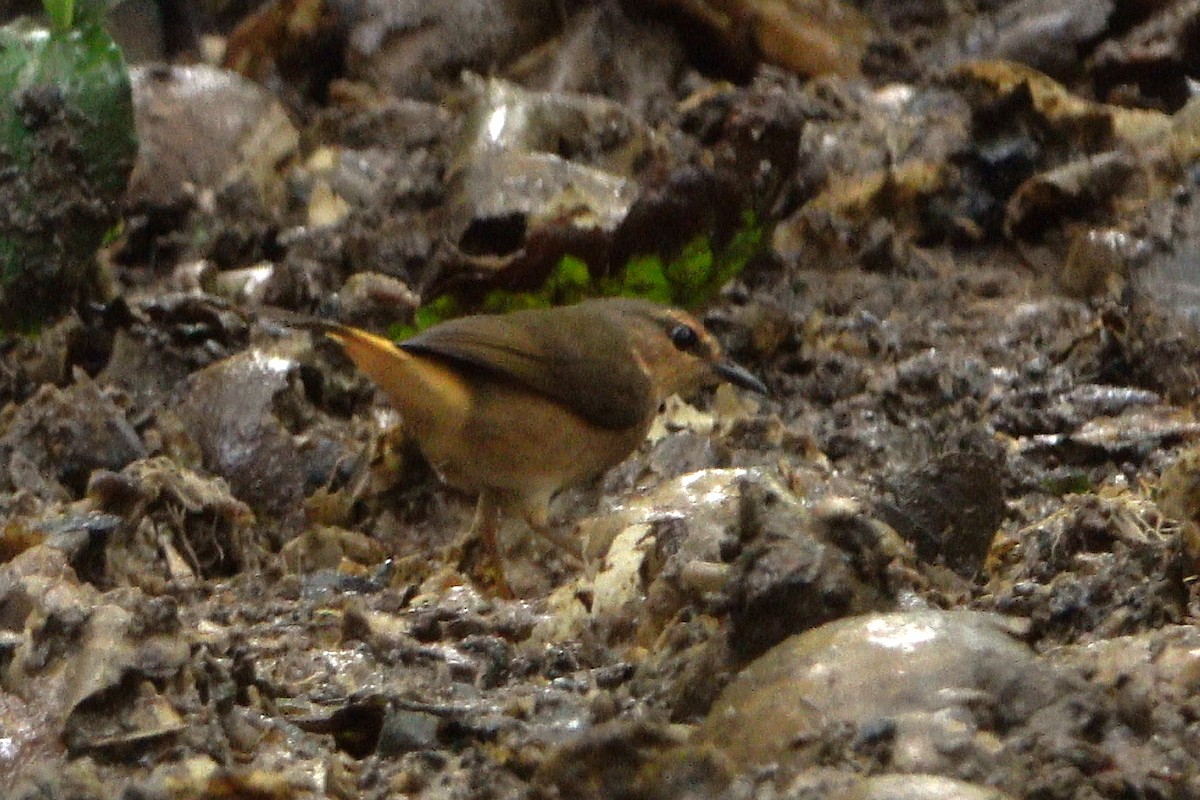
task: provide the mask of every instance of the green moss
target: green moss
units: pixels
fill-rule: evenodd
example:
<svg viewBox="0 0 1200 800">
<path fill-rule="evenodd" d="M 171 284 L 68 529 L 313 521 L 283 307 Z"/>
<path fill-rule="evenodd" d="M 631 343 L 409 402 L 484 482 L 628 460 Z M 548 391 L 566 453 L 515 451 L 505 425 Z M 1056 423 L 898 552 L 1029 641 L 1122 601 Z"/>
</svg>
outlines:
<svg viewBox="0 0 1200 800">
<path fill-rule="evenodd" d="M 1041 481 L 1041 487 L 1049 493 L 1061 496 L 1072 494 L 1085 494 L 1093 492 L 1095 488 L 1094 484 L 1086 473 L 1081 471 L 1069 471 L 1064 473 L 1047 477 Z"/>
<path fill-rule="evenodd" d="M 402 339 L 435 324 L 471 311 L 498 313 L 530 308 L 542 308 L 574 303 L 590 297 L 638 297 L 664 304 L 693 309 L 704 305 L 730 280 L 738 275 L 762 250 L 766 237 L 766 227 L 751 210 L 742 214 L 742 225 L 725 246 L 715 249 L 708 234 L 697 235 L 672 258 L 665 261 L 658 253 L 632 257 L 617 274 L 596 280 L 585 260 L 573 255 L 564 255 L 537 292 L 490 291 L 479 305 L 469 309 L 452 295 L 443 295 L 422 306 L 416 313 L 413 324 L 393 326 L 389 333 L 393 338 Z"/>
</svg>

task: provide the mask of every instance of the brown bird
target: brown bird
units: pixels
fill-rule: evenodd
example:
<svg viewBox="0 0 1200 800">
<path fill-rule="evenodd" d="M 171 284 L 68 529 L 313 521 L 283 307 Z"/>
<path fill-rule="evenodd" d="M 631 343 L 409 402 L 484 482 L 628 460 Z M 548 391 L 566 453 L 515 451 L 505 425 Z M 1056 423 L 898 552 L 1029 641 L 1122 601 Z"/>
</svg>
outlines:
<svg viewBox="0 0 1200 800">
<path fill-rule="evenodd" d="M 405 429 L 443 480 L 451 486 L 479 494 L 473 529 L 497 569 L 501 591 L 509 592 L 495 541 L 500 511 L 523 518 L 536 533 L 558 544 L 549 529 L 548 504 L 557 491 L 600 474 L 625 459 L 643 440 L 662 402 L 669 396 L 723 379 L 755 392 L 767 393 L 765 385 L 745 369 L 723 358 L 718 344 L 696 319 L 685 312 L 634 299 L 600 299 L 558 308 L 466 317 L 445 322 L 398 343 L 346 325 L 322 326 L 357 366 L 377 383 L 400 413 Z"/>
</svg>

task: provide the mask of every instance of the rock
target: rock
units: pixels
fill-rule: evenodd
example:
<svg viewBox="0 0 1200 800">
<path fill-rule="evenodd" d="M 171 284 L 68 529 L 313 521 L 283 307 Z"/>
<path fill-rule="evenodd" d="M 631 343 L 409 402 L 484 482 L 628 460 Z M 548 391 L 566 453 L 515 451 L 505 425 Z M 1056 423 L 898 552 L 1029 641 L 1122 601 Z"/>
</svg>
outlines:
<svg viewBox="0 0 1200 800">
<path fill-rule="evenodd" d="M 265 199 L 281 199 L 283 191 L 281 168 L 297 155 L 300 137 L 280 103 L 264 88 L 236 74 L 204 65 L 135 67 L 130 70 L 139 148 L 127 196 L 128 202 L 166 206 L 178 199 L 180 192 L 221 189 L 240 180 L 246 180 Z"/>
<path fill-rule="evenodd" d="M 579 527 L 592 577 L 561 588 L 549 601 L 555 613 L 539 626 L 540 636 L 557 640 L 586 625 L 599 625 L 615 638 L 652 643 L 681 609 L 722 607 L 730 614 L 729 641 L 735 658 L 748 661 L 789 635 L 843 615 L 888 607 L 894 586 L 884 576 L 892 562 L 912 560 L 902 541 L 888 527 L 825 512 L 817 519 L 767 471 L 759 469 L 707 469 L 683 475 L 628 503 L 615 512 L 586 519 Z M 577 600 L 581 593 L 589 596 L 586 608 Z"/>
<path fill-rule="evenodd" d="M 730 614 L 729 641 L 733 656 L 744 664 L 790 636 L 845 615 L 888 608 L 891 603 L 878 585 L 858 567 L 880 557 L 879 553 L 864 554 L 838 545 L 824 535 L 830 531 L 829 518 L 814 519 L 792 499 L 761 485 L 743 486 L 740 536 L 746 548 L 734 562 L 726 587 Z"/>
<path fill-rule="evenodd" d="M 185 725 L 179 715 L 152 684 L 174 679 L 191 655 L 188 644 L 178 636 L 179 622 L 174 601 L 153 600 L 137 592 L 115 596 L 100 595 L 89 585 L 81 584 L 65 563 L 66 553 L 44 544 L 25 552 L 0 572 L 0 618 L 5 629 L 21 632 L 0 670 L 0 686 L 28 702 L 38 699 L 38 717 L 76 754 L 99 750 L 128 758 L 147 742 L 179 732 Z"/>
<path fill-rule="evenodd" d="M 1086 645 L 1070 645 L 1056 648 L 1047 655 L 1054 662 L 1077 669 L 1087 676 L 1093 689 L 1113 698 L 1121 721 L 1135 731 L 1179 729 L 1189 724 L 1186 713 L 1181 713 L 1182 704 L 1191 693 L 1200 674 L 1200 632 L 1188 625 L 1170 625 L 1156 630 L 1094 642 Z M 1129 753 L 1130 766 L 1142 757 Z"/>
<path fill-rule="evenodd" d="M 739 520 L 744 503 L 779 504 L 779 516 L 790 516 L 786 535 L 802 538 L 807 515 L 791 495 L 766 472 L 746 469 L 710 469 L 686 474 L 629 503 L 615 513 L 586 520 L 581 526 L 586 558 L 599 561 L 591 585 L 590 616 L 623 631 L 632 625 L 639 640 L 652 641 L 682 606 L 724 589 L 730 574 L 730 546 L 737 541 Z"/>
<path fill-rule="evenodd" d="M 1132 156 L 1120 150 L 1112 150 L 1077 160 L 1034 175 L 1020 185 L 1007 203 L 1004 224 L 1005 233 L 1015 239 L 1034 239 L 1050 228 L 1061 226 L 1067 220 L 1078 216 L 1081 209 L 1086 208 L 1088 216 L 1094 216 L 1117 206 L 1137 173 L 1138 165 Z"/>
<path fill-rule="evenodd" d="M 346 56 L 349 76 L 373 84 L 390 94 L 427 99 L 439 98 L 445 86 L 457 80 L 465 69 L 487 74 L 555 32 L 558 14 L 552 0 L 450 0 L 435 4 L 405 1 L 373 0 L 363 4 L 350 28 Z"/>
<path fill-rule="evenodd" d="M 901 470 L 888 477 L 886 484 L 891 493 L 891 500 L 881 504 L 881 516 L 916 547 L 917 555 L 925 562 L 943 564 L 964 577 L 971 578 L 982 570 L 985 558 L 1005 512 L 1002 462 L 989 454 L 965 451 L 945 454 L 918 468 Z"/>
<path fill-rule="evenodd" d="M 155 740 L 173 736 L 187 727 L 184 719 L 155 688 L 152 682 L 131 677 L 75 705 L 64 726 L 63 737 L 70 753 L 77 755 L 88 752 L 102 752 L 110 757 L 114 754 L 122 756 L 145 750 Z"/>
<path fill-rule="evenodd" d="M 155 337 L 148 330 L 133 330 L 121 329 L 114 335 L 112 352 L 104 369 L 97 377 L 97 381 L 119 388 L 128 395 L 133 412 L 143 412 L 160 404 L 179 381 L 186 377 L 191 366 L 184 354 Z"/>
<path fill-rule="evenodd" d="M 992 758 L 994 729 L 1017 723 L 1054 700 L 1060 690 L 1058 672 L 1013 637 L 1004 617 L 974 612 L 921 611 L 866 615 L 839 620 L 786 640 L 746 667 L 719 697 L 698 732 L 698 741 L 714 744 L 737 765 L 778 763 L 788 769 L 810 765 L 821 759 L 822 740 L 837 726 L 848 726 L 849 738 L 883 736 L 890 755 L 888 762 L 897 770 L 938 772 L 970 757 Z"/>
<path fill-rule="evenodd" d="M 1163 513 L 1173 519 L 1186 522 L 1200 522 L 1200 449 L 1191 448 L 1181 451 L 1176 458 L 1162 473 L 1159 480 L 1156 502 Z"/>
<path fill-rule="evenodd" d="M 764 484 L 784 497 L 787 491 L 765 472 L 745 469 L 707 469 L 686 474 L 666 483 L 651 493 L 632 499 L 614 513 L 602 515 L 584 521 L 581 526 L 585 558 L 589 560 L 605 559 L 599 566 L 598 578 L 608 567 L 626 559 L 631 548 L 645 549 L 644 537 L 648 534 L 673 540 L 670 545 L 651 545 L 662 550 L 670 559 L 645 570 L 637 583 L 638 591 L 645 591 L 651 583 L 665 573 L 678 580 L 685 564 L 696 561 L 721 564 L 721 544 L 737 517 L 739 499 L 742 484 Z M 633 597 L 629 593 L 614 597 L 607 609 L 611 611 Z"/>
<path fill-rule="evenodd" d="M 437 744 L 437 734 L 440 723 L 439 718 L 431 714 L 417 711 L 400 710 L 390 710 L 385 714 L 380 732 L 376 751 L 381 757 L 393 758 L 412 751 L 434 749 Z"/>
<path fill-rule="evenodd" d="M 1188 84 L 1189 74 L 1180 68 L 1182 56 L 1188 51 L 1191 33 L 1200 17 L 1200 3 L 1188 1 L 1148 8 L 1145 14 L 1137 16 L 1130 27 L 1122 26 L 1111 37 L 1099 42 L 1091 58 L 1091 66 L 1098 96 L 1105 96 L 1110 91 L 1122 86 L 1136 87 L 1135 105 L 1152 106 L 1156 104 L 1181 105 L 1191 94 Z M 1154 75 L 1154 80 L 1146 80 L 1147 75 Z"/>
<path fill-rule="evenodd" d="M 652 133 L 618 104 L 595 96 L 529 91 L 506 81 L 471 77 L 468 82 L 471 104 L 449 174 L 450 236 L 464 256 L 493 271 L 501 267 L 521 274 L 530 268 L 544 270 L 566 252 L 585 258 L 622 224 L 639 192 L 630 174 L 633 162 L 647 151 Z M 541 252 L 550 246 L 554 253 Z"/>
<path fill-rule="evenodd" d="M 931 48 L 926 57 L 929 63 L 940 67 L 973 59 L 1001 59 L 1021 63 L 1063 80 L 1077 78 L 1083 64 L 1079 54 L 1104 32 L 1114 11 L 1113 0 L 1021 0 L 998 7 L 997 11 L 977 17 L 966 31 L 954 31 L 950 40 Z"/>
<path fill-rule="evenodd" d="M 201 451 L 205 467 L 227 480 L 235 496 L 266 516 L 280 517 L 299 513 L 304 494 L 307 471 L 298 446 L 290 430 L 300 426 L 298 421 L 279 417 L 279 412 L 289 407 L 302 415 L 310 412 L 299 377 L 299 363 L 283 351 L 250 349 L 191 374 L 177 389 L 174 410 Z"/>
<path fill-rule="evenodd" d="M 685 62 L 682 37 L 673 34 L 667 23 L 640 18 L 635 21 L 626 9 L 617 4 L 597 4 L 567 16 L 561 34 L 547 46 L 526 54 L 515 77 L 524 85 L 531 88 L 601 95 L 616 101 L 639 117 L 652 120 L 676 102 L 675 89 L 680 64 Z"/>
<path fill-rule="evenodd" d="M 1157 628 L 1183 618 L 1188 600 L 1185 575 L 1192 574 L 1191 550 L 1179 527 L 1168 523 L 1152 501 L 1126 488 L 1066 496 L 1057 512 L 1014 531 L 1005 531 L 996 537 L 988 562 L 990 606 L 1029 618 L 1035 636 L 1066 637 L 1063 641 L 1124 635 Z"/>
<path fill-rule="evenodd" d="M 936 775 L 898 774 L 885 774 L 865 777 L 842 774 L 843 779 L 832 791 L 829 786 L 815 785 L 803 775 L 790 787 L 788 796 L 793 800 L 914 800 L 1011 800 L 1011 796 L 994 788 Z"/>
<path fill-rule="evenodd" d="M 118 470 L 147 453 L 138 434 L 127 420 L 124 411 L 85 374 L 77 372 L 75 384 L 65 389 L 45 384 L 23 405 L 0 432 L 0 463 L 8 467 L 0 471 L 0 487 L 26 489 L 41 497 L 64 499 L 82 492 L 92 472 L 98 469 Z"/>
</svg>

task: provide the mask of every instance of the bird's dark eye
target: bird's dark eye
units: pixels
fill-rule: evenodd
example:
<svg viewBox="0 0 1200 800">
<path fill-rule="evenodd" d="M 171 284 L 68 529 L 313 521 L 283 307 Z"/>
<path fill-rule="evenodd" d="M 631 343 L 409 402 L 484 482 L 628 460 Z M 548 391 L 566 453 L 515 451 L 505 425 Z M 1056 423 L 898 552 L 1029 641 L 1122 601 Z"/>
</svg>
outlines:
<svg viewBox="0 0 1200 800">
<path fill-rule="evenodd" d="M 673 328 L 670 334 L 671 341 L 677 349 L 684 351 L 690 350 L 697 346 L 699 342 L 699 337 L 696 331 L 691 327 L 685 324 L 680 324 Z"/>
</svg>

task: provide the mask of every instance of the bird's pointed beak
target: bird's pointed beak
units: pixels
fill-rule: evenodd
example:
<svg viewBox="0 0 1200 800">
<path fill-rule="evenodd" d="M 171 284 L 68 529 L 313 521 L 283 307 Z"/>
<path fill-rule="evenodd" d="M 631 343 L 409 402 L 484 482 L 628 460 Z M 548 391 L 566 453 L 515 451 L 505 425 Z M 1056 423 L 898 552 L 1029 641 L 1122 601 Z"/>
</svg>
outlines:
<svg viewBox="0 0 1200 800">
<path fill-rule="evenodd" d="M 730 361 L 722 361 L 713 364 L 714 371 L 722 378 L 739 387 L 764 395 L 769 395 L 769 388 L 757 377 L 742 367 Z"/>
</svg>

